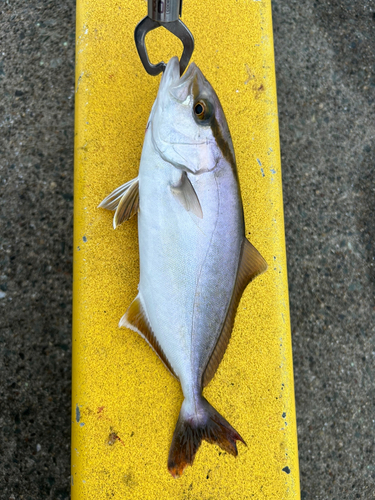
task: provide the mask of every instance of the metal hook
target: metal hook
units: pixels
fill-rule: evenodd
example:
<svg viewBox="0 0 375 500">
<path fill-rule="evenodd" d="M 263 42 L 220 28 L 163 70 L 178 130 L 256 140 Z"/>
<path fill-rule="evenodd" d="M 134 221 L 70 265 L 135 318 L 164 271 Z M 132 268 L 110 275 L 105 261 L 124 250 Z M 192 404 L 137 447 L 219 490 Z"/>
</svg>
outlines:
<svg viewBox="0 0 375 500">
<path fill-rule="evenodd" d="M 181 40 L 184 47 L 180 62 L 180 74 L 182 75 L 186 68 L 189 62 L 194 49 L 194 40 L 193 36 L 187 27 L 179 18 L 182 8 L 182 0 L 148 0 L 148 16 L 141 20 L 135 29 L 134 35 L 136 47 L 140 58 L 146 71 L 151 75 L 155 76 L 164 71 L 166 64 L 162 61 L 155 65 L 150 62 L 145 43 L 145 37 L 147 33 L 161 26 L 165 27 L 169 31 Z"/>
</svg>

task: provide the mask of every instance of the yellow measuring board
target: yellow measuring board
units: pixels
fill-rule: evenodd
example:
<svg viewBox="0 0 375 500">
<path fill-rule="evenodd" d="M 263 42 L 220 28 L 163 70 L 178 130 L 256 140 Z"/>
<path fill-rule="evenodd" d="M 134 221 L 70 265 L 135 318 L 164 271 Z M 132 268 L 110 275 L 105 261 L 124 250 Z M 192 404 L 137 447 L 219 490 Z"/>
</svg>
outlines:
<svg viewBox="0 0 375 500">
<path fill-rule="evenodd" d="M 299 477 L 286 261 L 271 12 L 270 1 L 236 0 L 183 0 L 183 20 L 192 32 L 196 43 L 193 58 L 217 92 L 225 112 L 234 143 L 246 221 L 246 235 L 268 262 L 269 270 L 248 286 L 239 305 L 231 340 L 216 375 L 204 392 L 206 398 L 233 426 L 247 442 L 247 447 L 238 442 L 238 457 L 234 458 L 215 446 L 203 442 L 192 467 L 188 467 L 181 478 L 174 480 L 167 470 L 168 452 L 183 398 L 179 384 L 168 372 L 144 340 L 135 333 L 118 327 L 119 320 L 137 293 L 139 266 L 136 216 L 113 231 L 112 213 L 96 207 L 115 188 L 137 175 L 146 124 L 161 77 L 151 77 L 143 69 L 133 42 L 134 26 L 147 12 L 147 1 L 78 0 L 77 9 L 74 223 L 74 307 L 73 330 L 72 457 L 72 500 L 131 499 L 211 500 L 230 499 L 299 499 Z M 165 30 L 159 29 L 145 37 L 151 60 L 155 63 L 181 52 L 181 43 Z"/>
</svg>

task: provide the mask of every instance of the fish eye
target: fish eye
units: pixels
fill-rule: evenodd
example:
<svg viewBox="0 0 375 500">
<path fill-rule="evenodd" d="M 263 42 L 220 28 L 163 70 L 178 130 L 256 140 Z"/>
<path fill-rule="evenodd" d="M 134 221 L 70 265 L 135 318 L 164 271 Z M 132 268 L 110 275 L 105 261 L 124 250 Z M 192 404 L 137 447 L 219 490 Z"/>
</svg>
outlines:
<svg viewBox="0 0 375 500">
<path fill-rule="evenodd" d="M 200 99 L 194 105 L 194 115 L 196 119 L 196 121 L 201 122 L 206 122 L 211 118 L 212 114 L 212 106 L 207 101 Z"/>
<path fill-rule="evenodd" d="M 195 104 L 194 109 L 194 113 L 195 111 L 196 116 L 200 118 L 204 116 L 205 106 L 203 102 L 199 101 L 199 102 Z"/>
</svg>

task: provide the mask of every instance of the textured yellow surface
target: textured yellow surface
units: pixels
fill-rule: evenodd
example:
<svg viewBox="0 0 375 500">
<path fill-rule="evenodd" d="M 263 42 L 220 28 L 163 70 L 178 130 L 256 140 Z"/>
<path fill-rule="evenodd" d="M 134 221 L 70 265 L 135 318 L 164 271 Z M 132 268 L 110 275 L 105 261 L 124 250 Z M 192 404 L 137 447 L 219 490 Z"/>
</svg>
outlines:
<svg viewBox="0 0 375 500">
<path fill-rule="evenodd" d="M 195 36 L 196 46 L 193 58 L 216 90 L 226 114 L 235 147 L 245 213 L 247 236 L 269 263 L 269 270 L 247 288 L 239 306 L 231 341 L 216 375 L 205 391 L 205 396 L 245 439 L 247 447 L 239 443 L 239 454 L 236 459 L 204 441 L 193 464 L 180 479 L 174 480 L 167 471 L 168 451 L 182 400 L 180 387 L 146 343 L 132 331 L 117 328 L 118 321 L 137 292 L 139 269 L 136 216 L 116 230 L 112 230 L 112 213 L 97 208 L 98 203 L 116 187 L 137 175 L 145 126 L 161 78 L 146 75 L 135 49 L 132 35 L 136 24 L 146 13 L 146 1 L 78 0 L 77 11 L 74 268 L 73 394 L 72 417 L 72 499 L 241 499 L 299 499 L 299 481 L 286 263 L 285 252 L 281 179 L 270 1 L 230 0 L 184 0 L 183 19 Z M 167 60 L 181 50 L 180 42 L 164 30 L 157 30 L 146 37 L 152 61 Z"/>
</svg>

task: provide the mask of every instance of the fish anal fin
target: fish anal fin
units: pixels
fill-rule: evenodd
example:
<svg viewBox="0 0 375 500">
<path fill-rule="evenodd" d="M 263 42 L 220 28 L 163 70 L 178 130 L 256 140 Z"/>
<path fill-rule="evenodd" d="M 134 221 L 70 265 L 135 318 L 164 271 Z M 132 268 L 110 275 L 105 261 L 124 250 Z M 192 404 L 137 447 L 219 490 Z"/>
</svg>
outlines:
<svg viewBox="0 0 375 500">
<path fill-rule="evenodd" d="M 144 307 L 141 300 L 140 296 L 138 295 L 129 307 L 125 314 L 121 319 L 119 323 L 119 327 L 126 327 L 134 331 L 147 341 L 147 342 L 159 357 L 166 367 L 174 377 L 178 378 L 163 351 L 153 332 Z"/>
<path fill-rule="evenodd" d="M 242 295 L 247 285 L 256 277 L 267 270 L 267 264 L 261 255 L 251 243 L 245 237 L 242 246 L 241 256 L 238 268 L 236 280 L 231 300 L 223 326 L 221 334 L 213 351 L 204 373 L 202 381 L 204 388 L 211 381 L 224 355 L 230 339 L 234 323 L 236 312 Z"/>
<path fill-rule="evenodd" d="M 201 206 L 197 195 L 194 188 L 191 183 L 186 173 L 187 172 L 183 172 L 181 178 L 179 182 L 176 186 L 171 186 L 171 191 L 175 197 L 179 202 L 188 212 L 192 212 L 199 218 L 203 219 L 203 214 Z"/>
</svg>

